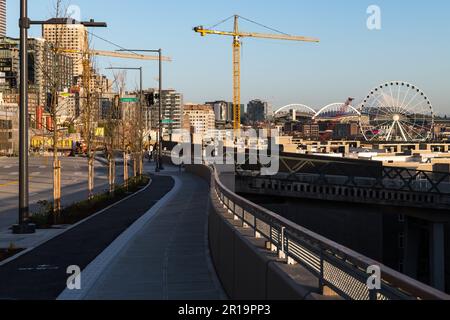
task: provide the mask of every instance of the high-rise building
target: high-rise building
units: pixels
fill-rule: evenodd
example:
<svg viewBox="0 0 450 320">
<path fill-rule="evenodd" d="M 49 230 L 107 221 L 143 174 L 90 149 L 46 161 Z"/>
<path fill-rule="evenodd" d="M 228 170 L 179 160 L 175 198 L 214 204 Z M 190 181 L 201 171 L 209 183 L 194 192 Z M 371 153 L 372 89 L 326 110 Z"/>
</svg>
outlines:
<svg viewBox="0 0 450 320">
<path fill-rule="evenodd" d="M 252 122 L 261 122 L 265 120 L 268 114 L 269 110 L 268 103 L 257 99 L 249 102 L 247 108 L 247 116 L 249 121 Z"/>
<path fill-rule="evenodd" d="M 43 39 L 35 38 L 29 38 L 29 44 L 28 59 L 29 63 L 28 72 L 29 96 L 29 110 L 32 115 L 37 107 L 49 106 L 51 88 L 56 84 L 58 85 L 57 91 L 62 92 L 67 91 L 71 86 L 73 82 L 73 62 L 70 57 L 60 54 L 55 54 L 51 48 L 51 45 Z M 18 90 L 18 86 L 20 74 L 19 61 L 19 39 L 6 37 L 0 38 L 0 91 L 4 94 L 3 98 L 13 103 L 19 100 Z M 56 64 L 58 68 L 53 68 Z"/>
<path fill-rule="evenodd" d="M 6 7 L 6 0 L 0 0 L 0 37 L 5 37 L 7 33 L 7 29 L 6 12 L 7 14 Z"/>
<path fill-rule="evenodd" d="M 71 57 L 74 62 L 74 76 L 79 76 L 83 74 L 83 62 L 79 53 L 88 49 L 88 35 L 86 27 L 82 25 L 43 25 L 42 31 L 43 38 L 58 48 L 69 51 L 63 54 Z"/>
<path fill-rule="evenodd" d="M 183 109 L 183 128 L 189 130 L 191 133 L 203 135 L 215 129 L 215 114 L 213 108 L 209 105 L 185 105 Z"/>
<path fill-rule="evenodd" d="M 163 136 L 167 136 L 172 134 L 174 130 L 182 129 L 183 105 L 183 95 L 179 93 L 172 89 L 167 90 L 163 90 L 161 100 L 162 98 L 162 108 L 161 112 Z M 157 130 L 159 121 L 159 102 L 157 98 L 154 105 L 150 107 L 151 117 L 151 127 L 153 130 Z M 155 94 L 158 94 L 158 90 L 154 90 Z"/>
</svg>

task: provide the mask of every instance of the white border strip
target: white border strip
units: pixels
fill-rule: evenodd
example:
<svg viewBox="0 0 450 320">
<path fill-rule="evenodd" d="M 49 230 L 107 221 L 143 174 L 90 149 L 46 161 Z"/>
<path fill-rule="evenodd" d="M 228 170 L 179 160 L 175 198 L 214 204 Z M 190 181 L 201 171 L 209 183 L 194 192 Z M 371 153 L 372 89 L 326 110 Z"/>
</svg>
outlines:
<svg viewBox="0 0 450 320">
<path fill-rule="evenodd" d="M 62 229 L 61 232 L 56 233 L 50 237 L 41 241 L 37 242 L 34 246 L 29 248 L 1 262 L 0 263 L 0 267 L 7 264 L 28 253 L 38 247 L 63 234 L 68 231 L 73 229 L 93 218 L 103 213 L 113 207 L 143 192 L 149 188 L 153 182 L 150 177 L 150 182 L 142 189 L 120 200 L 88 217 L 76 223 L 65 229 Z"/>
<path fill-rule="evenodd" d="M 146 213 L 134 223 L 125 231 L 93 261 L 81 272 L 82 282 L 82 290 L 73 290 L 65 289 L 56 300 L 83 300 L 116 256 L 118 256 L 128 243 L 130 243 L 144 228 L 152 220 L 158 215 L 161 208 L 174 198 L 181 188 L 182 184 L 180 179 L 175 176 L 169 176 L 174 179 L 175 184 L 171 191 L 168 193 L 161 199 Z"/>
</svg>

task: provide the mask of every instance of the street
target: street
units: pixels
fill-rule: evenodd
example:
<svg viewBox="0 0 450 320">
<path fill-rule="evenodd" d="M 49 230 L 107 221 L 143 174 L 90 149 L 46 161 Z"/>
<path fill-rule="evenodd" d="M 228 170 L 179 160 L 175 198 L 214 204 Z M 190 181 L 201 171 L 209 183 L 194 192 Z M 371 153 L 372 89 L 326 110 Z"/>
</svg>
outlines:
<svg viewBox="0 0 450 320">
<path fill-rule="evenodd" d="M 18 158 L 0 158 L 0 231 L 4 231 L 17 222 L 18 214 L 18 179 L 19 175 L 18 168 Z M 87 186 L 87 177 L 88 167 L 86 158 L 61 158 L 61 183 L 62 205 L 66 206 L 79 201 L 86 199 L 88 195 Z M 51 201 L 53 196 L 53 185 L 52 158 L 35 158 L 31 157 L 29 166 L 30 182 L 30 213 L 36 212 L 39 207 L 37 203 L 42 200 L 47 200 Z M 108 189 L 108 168 L 102 163 L 95 161 L 95 193 L 100 193 Z M 116 167 L 116 184 L 121 184 L 123 181 L 123 166 L 119 164 Z"/>
</svg>

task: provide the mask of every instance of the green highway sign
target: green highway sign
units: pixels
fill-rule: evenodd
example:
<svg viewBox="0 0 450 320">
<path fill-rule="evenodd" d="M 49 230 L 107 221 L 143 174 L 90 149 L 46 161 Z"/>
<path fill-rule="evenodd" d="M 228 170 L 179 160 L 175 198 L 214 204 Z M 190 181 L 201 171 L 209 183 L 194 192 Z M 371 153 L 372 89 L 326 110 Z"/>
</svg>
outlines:
<svg viewBox="0 0 450 320">
<path fill-rule="evenodd" d="M 173 120 L 169 119 L 163 119 L 162 122 L 164 124 L 172 124 L 175 122 Z"/>
<path fill-rule="evenodd" d="M 138 102 L 138 98 L 120 98 L 120 102 L 127 103 L 133 103 Z"/>
</svg>

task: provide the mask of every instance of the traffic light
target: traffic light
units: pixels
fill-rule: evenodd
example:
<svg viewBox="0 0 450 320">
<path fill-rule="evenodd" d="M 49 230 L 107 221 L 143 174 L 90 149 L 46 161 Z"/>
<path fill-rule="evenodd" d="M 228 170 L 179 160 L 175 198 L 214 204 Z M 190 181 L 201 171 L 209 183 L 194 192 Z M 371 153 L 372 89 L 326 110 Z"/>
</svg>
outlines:
<svg viewBox="0 0 450 320">
<path fill-rule="evenodd" d="M 154 106 L 155 104 L 155 94 L 153 93 L 148 93 L 150 94 L 146 94 L 145 97 L 147 104 L 147 106 Z"/>
</svg>

